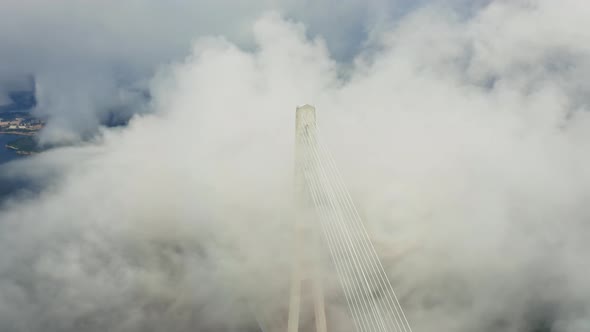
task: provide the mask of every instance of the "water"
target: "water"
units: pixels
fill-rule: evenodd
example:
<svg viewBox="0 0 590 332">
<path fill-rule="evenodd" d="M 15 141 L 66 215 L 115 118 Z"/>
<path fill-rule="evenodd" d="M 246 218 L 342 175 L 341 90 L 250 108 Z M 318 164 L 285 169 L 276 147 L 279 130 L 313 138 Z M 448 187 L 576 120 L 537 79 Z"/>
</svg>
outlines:
<svg viewBox="0 0 590 332">
<path fill-rule="evenodd" d="M 22 155 L 18 155 L 15 151 L 5 148 L 5 144 L 22 136 L 17 135 L 7 134 L 6 134 L 0 134 L 0 164 L 2 164 L 12 160 L 21 158 L 23 157 Z"/>
<path fill-rule="evenodd" d="M 5 202 L 5 200 L 19 193 L 27 190 L 31 192 L 37 188 L 35 182 L 29 179 L 23 178 L 21 177 L 7 176 L 3 170 L 3 166 L 8 162 L 13 160 L 25 158 L 27 156 L 19 155 L 13 150 L 5 148 L 5 144 L 22 136 L 9 134 L 0 134 L 0 206 Z"/>
</svg>

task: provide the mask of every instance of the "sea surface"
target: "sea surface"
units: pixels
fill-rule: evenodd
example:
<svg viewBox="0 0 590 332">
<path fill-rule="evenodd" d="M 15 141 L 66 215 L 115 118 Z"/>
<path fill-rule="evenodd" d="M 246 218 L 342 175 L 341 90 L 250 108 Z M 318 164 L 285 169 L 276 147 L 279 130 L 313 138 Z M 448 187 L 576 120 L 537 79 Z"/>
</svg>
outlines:
<svg viewBox="0 0 590 332">
<path fill-rule="evenodd" d="M 22 178 L 16 178 L 5 173 L 2 166 L 3 166 L 10 161 L 25 158 L 28 156 L 18 155 L 15 151 L 5 148 L 5 144 L 22 136 L 9 134 L 0 134 L 0 207 L 8 198 L 25 191 L 31 192 L 35 190 L 35 182 L 28 179 Z"/>
<path fill-rule="evenodd" d="M 5 148 L 5 144 L 20 137 L 19 135 L 5 134 L 0 134 L 0 164 L 2 164 L 15 159 L 23 158 L 23 155 L 18 155 L 15 151 Z"/>
</svg>

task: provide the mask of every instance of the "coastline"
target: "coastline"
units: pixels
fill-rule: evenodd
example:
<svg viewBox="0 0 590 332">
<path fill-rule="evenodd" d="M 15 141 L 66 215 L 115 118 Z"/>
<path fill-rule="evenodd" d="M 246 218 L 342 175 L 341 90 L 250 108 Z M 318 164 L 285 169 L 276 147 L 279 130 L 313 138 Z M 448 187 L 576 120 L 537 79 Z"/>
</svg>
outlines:
<svg viewBox="0 0 590 332">
<path fill-rule="evenodd" d="M 30 136 L 36 136 L 34 135 L 38 132 L 36 131 L 29 132 L 15 131 L 1 131 L 0 129 L 0 134 L 13 135 Z"/>
</svg>

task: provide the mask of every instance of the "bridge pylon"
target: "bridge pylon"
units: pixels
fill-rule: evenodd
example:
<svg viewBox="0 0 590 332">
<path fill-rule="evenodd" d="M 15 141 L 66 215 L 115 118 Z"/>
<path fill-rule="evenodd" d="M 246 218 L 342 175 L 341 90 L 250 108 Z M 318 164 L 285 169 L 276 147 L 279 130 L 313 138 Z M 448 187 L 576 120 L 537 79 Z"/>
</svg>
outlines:
<svg viewBox="0 0 590 332">
<path fill-rule="evenodd" d="M 320 235 L 314 222 L 316 218 L 313 212 L 313 203 L 305 184 L 305 171 L 309 166 L 305 162 L 311 138 L 315 138 L 316 122 L 315 108 L 310 105 L 304 105 L 296 108 L 295 160 L 294 190 L 295 208 L 295 231 L 293 263 L 292 268 L 287 332 L 299 332 L 302 303 L 302 285 L 304 281 L 311 281 L 312 301 L 313 300 L 315 328 L 316 332 L 327 332 L 327 325 L 324 293 L 322 283 L 322 277 L 319 259 L 319 247 Z"/>
</svg>

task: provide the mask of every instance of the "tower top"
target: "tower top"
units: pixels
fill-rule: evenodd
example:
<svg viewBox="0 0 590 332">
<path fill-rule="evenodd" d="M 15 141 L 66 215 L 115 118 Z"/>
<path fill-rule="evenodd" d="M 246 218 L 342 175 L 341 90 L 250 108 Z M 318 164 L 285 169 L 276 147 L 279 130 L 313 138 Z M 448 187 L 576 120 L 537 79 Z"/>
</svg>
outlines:
<svg viewBox="0 0 590 332">
<path fill-rule="evenodd" d="M 296 123 L 298 128 L 304 128 L 308 126 L 315 126 L 316 120 L 315 107 L 308 104 L 304 104 L 296 108 Z"/>
</svg>

